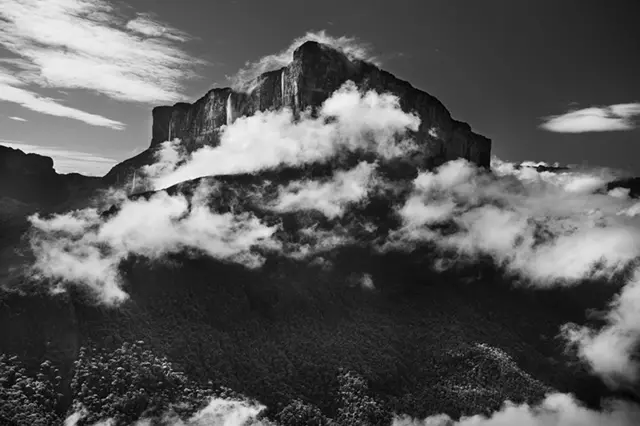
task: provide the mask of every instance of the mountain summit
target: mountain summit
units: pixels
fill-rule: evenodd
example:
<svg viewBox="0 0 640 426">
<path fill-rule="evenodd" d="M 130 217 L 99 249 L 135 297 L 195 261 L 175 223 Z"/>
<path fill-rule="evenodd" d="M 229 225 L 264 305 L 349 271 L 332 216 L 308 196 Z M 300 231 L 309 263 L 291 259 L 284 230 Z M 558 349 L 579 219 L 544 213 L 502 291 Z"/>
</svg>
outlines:
<svg viewBox="0 0 640 426">
<path fill-rule="evenodd" d="M 136 168 L 153 162 L 153 153 L 163 142 L 179 138 L 188 151 L 193 151 L 204 145 L 217 146 L 220 141 L 221 130 L 239 118 L 253 115 L 258 112 L 289 108 L 297 118 L 306 110 L 316 111 L 327 99 L 347 81 L 351 81 L 363 92 L 372 91 L 391 94 L 398 97 L 403 111 L 416 114 L 420 119 L 420 127 L 413 137 L 423 149 L 420 168 L 432 168 L 454 159 L 463 158 L 482 167 L 489 167 L 492 140 L 473 132 L 468 124 L 453 119 L 450 113 L 438 99 L 370 63 L 361 60 L 348 58 L 344 53 L 327 45 L 313 41 L 307 41 L 297 48 L 289 65 L 278 70 L 264 73 L 243 89 L 215 88 L 194 103 L 178 103 L 172 106 L 159 106 L 153 109 L 152 138 L 150 148 L 137 156 L 115 166 L 106 176 L 107 181 L 116 182 L 126 178 Z"/>
</svg>

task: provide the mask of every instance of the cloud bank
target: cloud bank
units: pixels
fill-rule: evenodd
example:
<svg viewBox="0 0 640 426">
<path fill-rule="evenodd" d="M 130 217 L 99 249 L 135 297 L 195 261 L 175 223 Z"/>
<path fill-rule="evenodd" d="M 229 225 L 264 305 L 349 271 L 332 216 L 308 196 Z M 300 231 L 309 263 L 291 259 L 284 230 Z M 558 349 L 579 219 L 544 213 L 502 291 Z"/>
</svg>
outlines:
<svg viewBox="0 0 640 426">
<path fill-rule="evenodd" d="M 399 416 L 394 419 L 393 426 L 508 426 L 515 425 L 538 426 L 630 426 L 640 423 L 640 406 L 620 401 L 609 401 L 604 410 L 600 411 L 591 410 L 578 403 L 572 395 L 556 393 L 547 396 L 543 402 L 536 406 L 530 406 L 526 404 L 518 405 L 508 402 L 498 411 L 489 416 L 479 415 L 464 417 L 457 421 L 452 420 L 449 416 L 443 414 L 429 417 L 422 420 Z"/>
<path fill-rule="evenodd" d="M 420 173 L 413 183 L 413 189 L 407 200 L 398 206 L 397 213 L 403 222 L 403 227 L 393 232 L 382 249 L 412 250 L 417 243 L 430 242 L 446 252 L 455 252 L 458 259 L 474 262 L 484 255 L 489 255 L 508 272 L 524 279 L 528 285 L 537 288 L 578 285 L 586 278 L 610 279 L 636 264 L 640 251 L 640 223 L 626 212 L 635 204 L 628 198 L 593 192 L 604 184 L 599 175 L 589 176 L 583 171 L 551 174 L 530 168 L 517 168 L 506 163 L 495 162 L 496 170 L 491 174 L 482 172 L 463 159 L 447 163 L 434 171 Z M 605 317 L 606 326 L 598 329 L 570 324 L 565 327 L 563 334 L 595 373 L 613 387 L 630 385 L 638 378 L 639 367 L 634 354 L 640 339 L 640 295 L 638 284 L 640 272 L 636 273 L 611 304 L 609 313 Z"/>
<path fill-rule="evenodd" d="M 640 115 L 640 103 L 628 103 L 626 104 L 616 104 L 604 107 L 593 107 L 571 111 L 561 115 L 547 117 L 541 127 L 542 128 L 549 131 L 563 133 L 573 133 L 594 132 L 633 130 L 637 126 L 632 119 L 636 116 Z"/>
<path fill-rule="evenodd" d="M 33 85 L 63 89 L 84 89 L 121 101 L 149 103 L 175 102 L 182 99 L 181 92 L 183 79 L 193 76 L 193 67 L 204 62 L 185 53 L 180 44 L 190 38 L 187 34 L 157 20 L 147 14 L 139 14 L 133 19 L 125 19 L 110 2 L 105 0 L 0 0 L 0 44 L 19 58 L 3 61 L 12 69 L 0 69 L 0 100 L 17 103 L 26 108 L 46 114 L 76 119 L 94 125 L 119 129 L 124 127 L 123 123 L 66 106 L 55 100 L 38 95 L 34 90 L 24 86 Z"/>
<path fill-rule="evenodd" d="M 296 39 L 285 49 L 278 53 L 265 56 L 259 60 L 254 62 L 247 62 L 243 68 L 238 71 L 235 75 L 228 77 L 235 91 L 247 91 L 253 86 L 256 79 L 263 73 L 276 70 L 285 67 L 292 61 L 294 51 L 300 46 L 308 41 L 315 41 L 329 46 L 344 53 L 348 58 L 362 60 L 379 65 L 380 64 L 376 57 L 372 55 L 370 46 L 352 37 L 340 36 L 342 37 L 333 37 L 329 35 L 324 30 L 317 32 L 308 32 L 303 36 Z"/>
<path fill-rule="evenodd" d="M 119 211 L 107 218 L 100 216 L 95 209 L 85 209 L 44 219 L 37 215 L 29 217 L 33 230 L 31 245 L 37 260 L 32 268 L 35 276 L 60 284 L 71 283 L 89 287 L 100 300 L 108 304 L 115 304 L 126 300 L 128 296 L 122 288 L 122 278 L 119 273 L 119 264 L 130 255 L 136 255 L 159 261 L 167 254 L 193 250 L 224 261 L 240 263 L 250 268 L 259 267 L 265 259 L 255 248 L 276 249 L 280 246 L 272 237 L 278 227 L 266 225 L 250 213 L 238 214 L 229 213 L 218 214 L 208 209 L 207 200 L 217 190 L 203 183 L 197 189 L 191 201 L 181 195 L 171 196 L 164 192 L 157 193 L 148 199 L 128 200 L 121 205 Z"/>
<path fill-rule="evenodd" d="M 212 398 L 208 405 L 188 419 L 184 421 L 172 413 L 167 413 L 158 424 L 158 419 L 154 419 L 144 418 L 137 421 L 133 426 L 149 426 L 157 424 L 169 426 L 239 426 L 243 425 L 260 426 L 264 424 L 255 418 L 267 407 L 248 401 L 217 398 Z M 79 410 L 65 418 L 64 426 L 76 426 L 87 415 L 83 410 Z M 114 425 L 115 421 L 111 419 L 105 419 L 92 426 L 107 426 Z"/>
</svg>

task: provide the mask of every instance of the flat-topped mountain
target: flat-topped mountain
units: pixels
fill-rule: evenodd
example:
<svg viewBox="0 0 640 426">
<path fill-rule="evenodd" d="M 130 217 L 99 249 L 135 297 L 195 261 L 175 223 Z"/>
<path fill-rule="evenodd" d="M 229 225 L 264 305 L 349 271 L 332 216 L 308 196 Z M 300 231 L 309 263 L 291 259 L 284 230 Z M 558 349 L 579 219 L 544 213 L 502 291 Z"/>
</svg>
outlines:
<svg viewBox="0 0 640 426">
<path fill-rule="evenodd" d="M 204 145 L 218 145 L 222 128 L 245 116 L 251 116 L 257 112 L 289 108 L 297 118 L 301 112 L 310 109 L 314 111 L 347 81 L 353 81 L 360 90 L 392 94 L 398 97 L 403 111 L 415 113 L 421 120 L 419 130 L 412 135 L 423 149 L 423 168 L 432 168 L 450 160 L 464 158 L 485 168 L 490 164 L 491 140 L 473 132 L 468 124 L 453 119 L 450 113 L 438 99 L 370 63 L 359 60 L 351 60 L 341 52 L 321 43 L 308 41 L 295 50 L 291 63 L 283 68 L 262 74 L 247 91 L 237 91 L 231 88 L 214 88 L 194 103 L 178 103 L 172 106 L 160 106 L 153 109 L 152 141 L 148 150 L 115 166 L 105 177 L 109 183 L 123 182 L 134 169 L 153 162 L 153 152 L 162 142 L 179 138 L 190 152 Z"/>
</svg>

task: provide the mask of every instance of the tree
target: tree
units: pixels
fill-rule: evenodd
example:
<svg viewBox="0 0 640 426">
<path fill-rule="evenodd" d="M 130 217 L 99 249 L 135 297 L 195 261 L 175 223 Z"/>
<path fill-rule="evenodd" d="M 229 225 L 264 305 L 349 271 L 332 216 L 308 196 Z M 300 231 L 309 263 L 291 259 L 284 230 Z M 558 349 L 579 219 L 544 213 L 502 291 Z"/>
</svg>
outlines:
<svg viewBox="0 0 640 426">
<path fill-rule="evenodd" d="M 368 386 L 365 380 L 357 374 L 347 370 L 340 370 L 338 377 L 339 388 L 338 397 L 340 401 L 341 407 L 338 411 L 337 422 L 342 425 L 365 426 L 379 426 L 391 424 L 391 414 L 385 411 L 380 403 L 368 394 Z"/>
<path fill-rule="evenodd" d="M 0 424 L 45 426 L 60 423 L 60 418 L 56 411 L 60 395 L 56 392 L 62 380 L 57 369 L 48 361 L 44 361 L 40 366 L 38 372 L 35 376 L 29 375 L 24 367 L 18 361 L 16 356 L 8 357 L 2 353 L 0 357 Z"/>
<path fill-rule="evenodd" d="M 125 343 L 115 351 L 93 350 L 82 348 L 75 364 L 75 372 L 71 385 L 74 401 L 73 412 L 83 409 L 87 413 L 80 422 L 87 424 L 106 419 L 112 419 L 118 424 L 129 424 L 143 417 L 148 418 L 159 417 L 171 410 L 184 419 L 204 406 L 214 393 L 211 388 L 198 385 L 188 380 L 184 374 L 175 370 L 166 358 L 156 356 L 149 350 L 143 347 L 143 341 L 131 344 Z"/>
</svg>

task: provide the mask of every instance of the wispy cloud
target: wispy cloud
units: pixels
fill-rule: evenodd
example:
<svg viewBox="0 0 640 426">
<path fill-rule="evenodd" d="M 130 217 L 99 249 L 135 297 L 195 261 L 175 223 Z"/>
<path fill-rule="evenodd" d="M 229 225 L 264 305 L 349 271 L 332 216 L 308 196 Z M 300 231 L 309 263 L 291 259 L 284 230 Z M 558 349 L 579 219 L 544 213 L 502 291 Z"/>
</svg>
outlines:
<svg viewBox="0 0 640 426">
<path fill-rule="evenodd" d="M 8 146 L 12 148 L 19 149 L 27 153 L 34 153 L 51 157 L 54 161 L 54 167 L 58 173 L 71 173 L 75 172 L 90 176 L 103 176 L 112 167 L 118 162 L 113 159 L 104 157 L 91 153 L 73 150 L 57 147 L 47 147 L 0 139 L 0 145 Z"/>
<path fill-rule="evenodd" d="M 117 100 L 148 103 L 172 102 L 184 98 L 181 94 L 183 79 L 193 76 L 193 67 L 204 62 L 187 54 L 179 43 L 190 39 L 187 34 L 157 20 L 146 14 L 140 14 L 127 21 L 107 0 L 0 0 L 0 44 L 20 58 L 4 62 L 18 71 L 9 74 L 13 79 L 0 77 L 0 99 L 17 103 L 40 112 L 73 118 L 97 125 L 108 125 L 116 128 L 122 124 L 63 106 L 53 100 L 40 97 L 31 90 L 15 87 L 31 84 L 62 89 L 85 89 L 105 95 Z"/>
<path fill-rule="evenodd" d="M 25 85 L 25 83 L 9 74 L 9 71 L 0 67 L 0 100 L 15 103 L 34 111 L 50 115 L 75 119 L 92 125 L 112 128 L 118 130 L 124 129 L 124 123 L 106 118 L 102 116 L 85 112 L 81 110 L 66 106 L 51 98 L 43 97 L 32 91 L 21 87 Z"/>
<path fill-rule="evenodd" d="M 635 116 L 640 115 L 640 103 L 629 103 L 625 104 L 618 104 L 602 107 L 593 107 L 577 110 L 570 111 L 564 114 L 544 118 L 546 121 L 540 126 L 544 129 L 553 132 L 568 133 L 599 132 L 608 131 L 619 131 L 635 129 L 636 125 L 632 119 Z"/>
<path fill-rule="evenodd" d="M 9 116 L 8 118 L 15 121 L 22 122 L 26 122 L 29 121 L 25 119 L 20 117 L 14 116 Z"/>
<path fill-rule="evenodd" d="M 190 40 L 191 36 L 187 33 L 174 28 L 153 18 L 152 14 L 144 14 L 140 13 L 136 18 L 131 20 L 126 24 L 126 28 L 139 34 L 149 37 L 163 37 L 175 41 L 184 42 Z"/>
<path fill-rule="evenodd" d="M 360 41 L 354 37 L 340 36 L 342 37 L 335 37 L 328 35 L 324 30 L 317 32 L 308 32 L 303 36 L 296 39 L 285 49 L 278 53 L 265 56 L 259 60 L 254 62 L 249 62 L 233 76 L 228 76 L 234 89 L 242 91 L 247 90 L 252 86 L 255 79 L 265 72 L 276 70 L 286 66 L 292 61 L 294 51 L 301 45 L 308 41 L 315 41 L 329 46 L 342 52 L 351 59 L 357 59 L 380 65 L 380 61 L 373 55 L 369 44 Z"/>
</svg>

